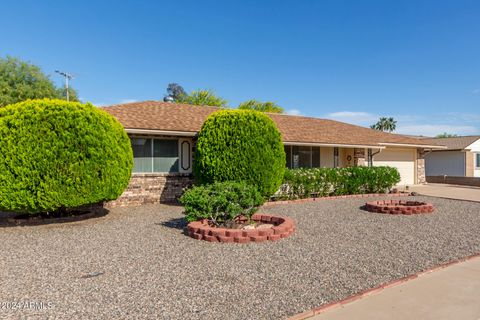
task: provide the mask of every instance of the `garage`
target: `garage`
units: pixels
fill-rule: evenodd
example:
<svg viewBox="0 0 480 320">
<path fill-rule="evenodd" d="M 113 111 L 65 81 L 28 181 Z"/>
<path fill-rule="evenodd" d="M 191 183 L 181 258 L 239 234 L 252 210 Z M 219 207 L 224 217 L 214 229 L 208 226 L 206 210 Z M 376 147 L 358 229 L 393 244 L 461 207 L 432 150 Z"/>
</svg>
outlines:
<svg viewBox="0 0 480 320">
<path fill-rule="evenodd" d="M 415 149 L 387 149 L 382 150 L 379 154 L 374 155 L 373 164 L 375 166 L 385 166 L 396 167 L 400 173 L 401 179 L 399 185 L 410 185 L 415 184 Z"/>
</svg>

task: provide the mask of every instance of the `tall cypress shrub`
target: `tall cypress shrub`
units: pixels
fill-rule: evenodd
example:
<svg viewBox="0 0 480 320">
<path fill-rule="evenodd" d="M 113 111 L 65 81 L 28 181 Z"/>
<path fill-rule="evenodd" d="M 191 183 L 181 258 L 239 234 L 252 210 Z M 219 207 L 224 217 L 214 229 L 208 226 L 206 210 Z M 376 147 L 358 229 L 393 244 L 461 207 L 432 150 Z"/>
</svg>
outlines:
<svg viewBox="0 0 480 320">
<path fill-rule="evenodd" d="M 280 132 L 273 121 L 266 115 L 260 112 L 251 110 L 223 110 L 211 114 L 204 123 L 198 137 L 196 150 L 194 170 L 196 179 L 200 184 L 227 181 L 244 181 L 257 187 L 264 196 L 269 196 L 277 191 L 282 181 L 285 169 L 286 159 Z"/>
<path fill-rule="evenodd" d="M 123 127 L 114 117 L 90 104 L 46 99 L 42 100 L 30 100 L 0 108 L 0 210 L 33 213 L 54 211 L 63 208 L 71 208 L 117 198 L 128 184 L 133 164 L 133 156 L 129 139 Z"/>
</svg>

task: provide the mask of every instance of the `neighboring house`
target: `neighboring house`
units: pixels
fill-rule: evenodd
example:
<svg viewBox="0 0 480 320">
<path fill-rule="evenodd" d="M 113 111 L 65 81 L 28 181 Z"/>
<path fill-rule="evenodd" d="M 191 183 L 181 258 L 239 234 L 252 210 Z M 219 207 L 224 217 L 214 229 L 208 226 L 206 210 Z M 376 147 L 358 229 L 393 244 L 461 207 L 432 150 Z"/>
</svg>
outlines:
<svg viewBox="0 0 480 320">
<path fill-rule="evenodd" d="M 427 154 L 425 158 L 426 162 L 426 176 L 439 176 L 443 175 L 461 177 L 480 177 L 480 136 L 461 136 L 463 137 L 439 138 L 422 139 L 427 143 L 438 144 L 445 145 L 447 149 L 443 150 L 435 150 Z"/>
<path fill-rule="evenodd" d="M 181 193 L 183 188 L 192 182 L 192 172 L 194 148 L 196 136 L 208 116 L 219 109 L 215 107 L 199 106 L 150 101 L 110 106 L 102 108 L 120 121 L 131 138 L 135 161 L 131 183 L 123 195 L 116 201 L 116 205 L 174 201 Z M 397 167 L 402 177 L 399 185 L 410 185 L 425 182 L 424 161 L 423 156 L 426 150 L 441 148 L 426 141 L 405 136 L 387 133 L 331 120 L 279 114 L 267 114 L 277 125 L 282 135 L 287 158 L 286 163 L 289 168 L 306 167 L 344 167 L 362 165 Z"/>
</svg>

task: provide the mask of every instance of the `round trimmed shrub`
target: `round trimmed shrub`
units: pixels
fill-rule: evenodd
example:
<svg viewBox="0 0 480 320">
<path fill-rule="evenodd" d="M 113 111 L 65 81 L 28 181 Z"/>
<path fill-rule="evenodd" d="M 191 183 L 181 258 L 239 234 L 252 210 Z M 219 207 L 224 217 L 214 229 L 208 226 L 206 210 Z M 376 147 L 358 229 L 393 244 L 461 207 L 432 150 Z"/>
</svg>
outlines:
<svg viewBox="0 0 480 320">
<path fill-rule="evenodd" d="M 198 137 L 196 150 L 194 170 L 196 179 L 200 184 L 227 181 L 243 181 L 255 186 L 265 196 L 271 195 L 277 191 L 282 181 L 286 164 L 286 158 L 280 132 L 273 121 L 266 115 L 258 111 L 246 110 L 223 110 L 211 114 L 204 123 Z"/>
<path fill-rule="evenodd" d="M 0 108 L 0 210 L 7 211 L 35 213 L 55 211 L 59 209 L 71 208 L 116 199 L 128 185 L 133 164 L 133 156 L 129 139 L 123 127 L 115 118 L 89 103 L 85 104 L 55 100 L 44 99 L 42 100 L 30 100 Z"/>
</svg>

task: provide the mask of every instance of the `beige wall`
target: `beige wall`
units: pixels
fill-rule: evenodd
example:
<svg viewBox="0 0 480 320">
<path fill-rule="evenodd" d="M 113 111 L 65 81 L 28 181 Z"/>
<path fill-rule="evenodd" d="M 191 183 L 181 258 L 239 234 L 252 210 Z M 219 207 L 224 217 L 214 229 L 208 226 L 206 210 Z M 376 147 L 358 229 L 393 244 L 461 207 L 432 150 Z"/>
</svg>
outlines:
<svg viewBox="0 0 480 320">
<path fill-rule="evenodd" d="M 321 147 L 320 150 L 320 163 L 321 167 L 333 167 L 334 165 L 334 148 L 332 147 Z"/>
<path fill-rule="evenodd" d="M 468 177 L 473 177 L 474 175 L 474 158 L 475 154 L 471 152 L 467 151 L 466 153 L 465 151 L 465 176 Z"/>
</svg>

